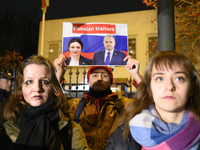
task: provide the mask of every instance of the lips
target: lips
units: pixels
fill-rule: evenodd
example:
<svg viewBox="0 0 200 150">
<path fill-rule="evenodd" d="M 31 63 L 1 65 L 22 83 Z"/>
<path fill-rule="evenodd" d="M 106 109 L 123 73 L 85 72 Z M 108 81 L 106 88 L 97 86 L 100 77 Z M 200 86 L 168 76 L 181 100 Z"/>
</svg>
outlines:
<svg viewBox="0 0 200 150">
<path fill-rule="evenodd" d="M 173 96 L 166 96 L 164 97 L 163 98 L 163 99 L 170 100 L 172 100 L 176 98 Z"/>
<path fill-rule="evenodd" d="M 103 84 L 99 83 L 94 84 L 97 86 L 103 86 Z"/>
<path fill-rule="evenodd" d="M 39 95 L 36 95 L 32 97 L 35 99 L 41 99 L 43 97 Z"/>
</svg>

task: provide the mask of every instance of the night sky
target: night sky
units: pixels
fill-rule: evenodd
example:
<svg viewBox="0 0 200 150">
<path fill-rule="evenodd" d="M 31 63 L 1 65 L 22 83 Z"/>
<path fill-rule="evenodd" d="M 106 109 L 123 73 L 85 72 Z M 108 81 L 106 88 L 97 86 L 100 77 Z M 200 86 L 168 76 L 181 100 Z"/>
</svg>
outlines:
<svg viewBox="0 0 200 150">
<path fill-rule="evenodd" d="M 146 5 L 142 3 L 142 0 L 118 0 L 120 1 L 112 0 L 49 0 L 50 2 L 50 6 L 47 11 L 46 16 L 46 20 L 53 19 L 68 18 L 72 17 L 85 16 L 103 14 L 134 11 L 151 9 L 151 7 L 147 7 Z M 41 12 L 42 14 L 41 7 L 41 0 L 0 0 L 0 9 L 4 9 L 7 7 L 14 11 L 18 12 L 19 13 L 27 13 L 31 12 L 36 11 L 39 18 L 40 17 L 41 19 Z"/>
</svg>

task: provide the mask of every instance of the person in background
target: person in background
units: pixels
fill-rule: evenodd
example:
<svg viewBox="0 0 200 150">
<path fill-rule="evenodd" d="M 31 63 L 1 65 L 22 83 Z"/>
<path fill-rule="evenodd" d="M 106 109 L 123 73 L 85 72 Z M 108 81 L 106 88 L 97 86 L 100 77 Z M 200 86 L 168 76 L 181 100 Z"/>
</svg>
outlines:
<svg viewBox="0 0 200 150">
<path fill-rule="evenodd" d="M 111 69 L 107 66 L 92 66 L 88 69 L 87 76 L 87 82 L 89 86 L 89 91 L 84 94 L 82 99 L 80 100 L 76 110 L 76 117 L 75 115 L 76 120 L 81 126 L 86 136 L 87 141 L 90 149 L 97 150 L 103 150 L 107 142 L 107 140 L 114 125 L 123 109 L 124 106 L 129 99 L 125 97 L 118 98 L 118 94 L 111 91 L 110 87 L 113 81 L 113 74 Z M 127 63 L 126 68 L 135 79 L 137 79 L 136 84 L 139 84 L 142 80 L 139 74 L 139 61 L 132 59 L 129 55 L 125 58 L 125 62 L 127 58 Z M 63 77 L 65 70 L 67 67 L 65 60 L 66 59 L 62 54 L 54 61 L 54 65 L 57 71 L 57 75 L 59 80 L 61 81 Z M 132 69 L 133 65 L 135 65 L 135 69 Z"/>
<path fill-rule="evenodd" d="M 4 121 L 3 112 L 5 104 L 8 100 L 11 92 L 12 85 L 12 81 L 14 81 L 14 79 L 11 73 L 4 72 L 0 74 L 0 128 L 2 128 Z"/>
<path fill-rule="evenodd" d="M 115 38 L 111 35 L 106 35 L 103 40 L 103 45 L 104 43 L 105 50 L 101 50 L 97 52 L 95 52 L 93 57 L 92 64 L 93 65 L 127 65 L 125 64 L 128 62 L 124 61 L 125 56 L 126 58 L 126 54 L 123 52 L 115 49 L 115 43 L 116 45 Z"/>
<path fill-rule="evenodd" d="M 93 60 L 84 57 L 80 54 L 83 48 L 83 44 L 81 40 L 78 38 L 73 38 L 69 41 L 68 45 L 68 49 L 71 55 L 72 56 L 68 58 L 67 61 L 67 65 L 71 66 L 86 65 L 91 65 L 92 61 Z"/>
<path fill-rule="evenodd" d="M 88 149 L 88 147 L 85 136 L 80 125 L 71 120 L 68 111 L 69 107 L 68 102 L 62 91 L 61 85 L 58 81 L 53 67 L 49 60 L 41 56 L 36 56 L 32 55 L 21 63 L 18 67 L 16 73 L 16 78 L 15 82 L 14 91 L 10 99 L 5 108 L 4 113 L 5 119 L 8 121 L 3 124 L 6 133 L 12 142 L 7 146 L 11 149 L 39 149 L 43 150 L 45 149 L 68 150 L 72 149 L 77 150 L 83 150 Z"/>
<path fill-rule="evenodd" d="M 144 75 L 143 80 L 137 89 L 137 92 L 127 106 L 124 112 L 120 117 L 116 125 L 117 129 L 112 133 L 108 140 L 105 150 L 141 150 L 139 149 L 148 150 L 159 150 L 163 149 L 168 150 L 181 150 L 185 149 L 190 150 L 196 150 L 200 148 L 200 105 L 199 101 L 200 97 L 199 93 L 200 91 L 200 85 L 196 73 L 195 68 L 187 57 L 178 51 L 164 51 L 160 52 L 152 58 L 148 65 Z"/>
</svg>

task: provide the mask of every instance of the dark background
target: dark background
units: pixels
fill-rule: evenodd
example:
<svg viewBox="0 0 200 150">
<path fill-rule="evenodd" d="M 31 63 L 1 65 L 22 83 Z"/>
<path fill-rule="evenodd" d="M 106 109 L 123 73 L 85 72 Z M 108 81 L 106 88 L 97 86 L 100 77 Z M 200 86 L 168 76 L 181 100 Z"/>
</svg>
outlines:
<svg viewBox="0 0 200 150">
<path fill-rule="evenodd" d="M 39 24 L 42 19 L 41 0 L 0 0 L 0 55 L 4 56 L 6 50 L 19 52 L 25 59 L 30 55 L 37 54 L 38 44 L 39 28 Z M 50 0 L 50 5 L 47 9 L 46 20 L 76 17 L 86 16 L 115 13 L 153 9 L 152 7 L 148 7 L 140 0 L 118 0 L 120 1 L 112 0 L 95 0 L 97 1 L 91 0 Z"/>
</svg>

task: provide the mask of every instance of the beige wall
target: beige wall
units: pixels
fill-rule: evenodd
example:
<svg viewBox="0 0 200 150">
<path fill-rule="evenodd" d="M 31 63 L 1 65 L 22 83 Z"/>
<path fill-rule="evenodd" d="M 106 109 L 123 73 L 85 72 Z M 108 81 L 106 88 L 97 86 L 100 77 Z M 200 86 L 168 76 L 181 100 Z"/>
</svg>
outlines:
<svg viewBox="0 0 200 150">
<path fill-rule="evenodd" d="M 148 64 L 148 58 L 145 54 L 148 49 L 147 44 L 147 40 L 149 36 L 157 36 L 157 25 L 156 21 L 152 24 L 150 20 L 156 19 L 157 15 L 154 10 L 147 10 L 143 11 L 138 11 L 122 13 L 109 14 L 105 15 L 88 16 L 84 17 L 79 17 L 62 19 L 50 20 L 45 21 L 44 51 L 42 53 L 40 49 L 41 39 L 41 23 L 40 26 L 39 42 L 38 49 L 38 53 L 39 55 L 43 55 L 44 57 L 48 57 L 48 47 L 49 43 L 51 43 L 55 42 L 60 43 L 59 50 L 60 54 L 62 51 L 62 26 L 63 22 L 69 22 L 86 23 L 95 22 L 116 23 L 123 23 L 127 24 L 128 28 L 128 36 L 132 38 L 132 36 L 136 38 L 136 59 L 139 60 L 140 64 L 140 73 L 143 75 L 145 69 L 147 64 Z M 115 78 L 130 78 L 130 76 L 126 70 L 125 67 L 115 67 L 113 72 Z M 73 81 L 72 82 L 76 83 L 76 78 L 71 80 Z M 68 78 L 66 75 L 66 79 L 68 80 Z M 74 75 L 75 77 L 75 72 Z"/>
</svg>

